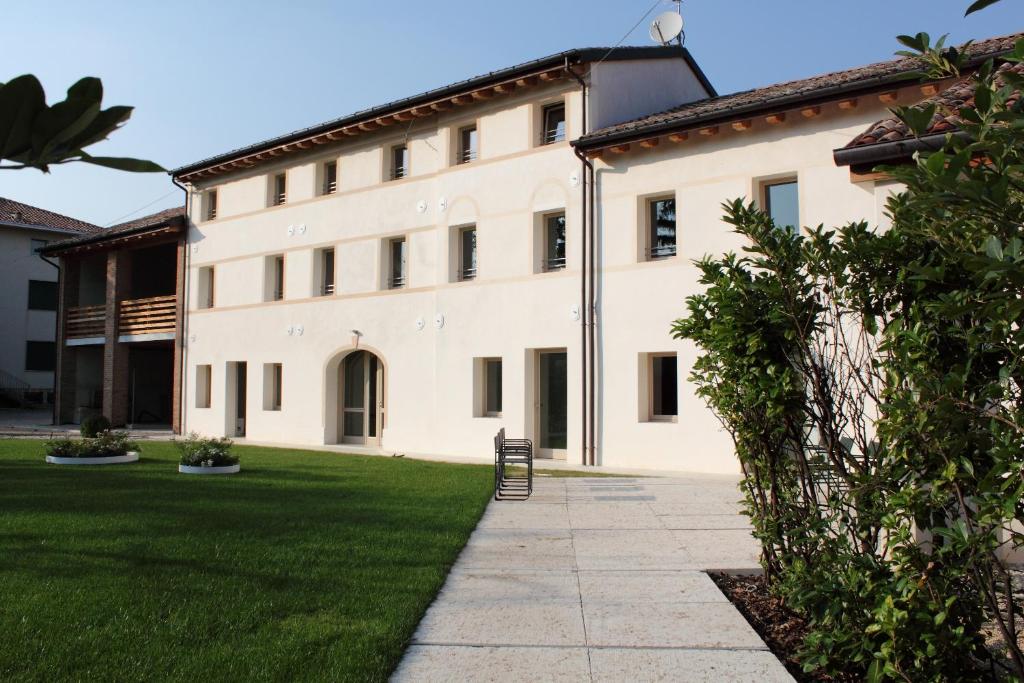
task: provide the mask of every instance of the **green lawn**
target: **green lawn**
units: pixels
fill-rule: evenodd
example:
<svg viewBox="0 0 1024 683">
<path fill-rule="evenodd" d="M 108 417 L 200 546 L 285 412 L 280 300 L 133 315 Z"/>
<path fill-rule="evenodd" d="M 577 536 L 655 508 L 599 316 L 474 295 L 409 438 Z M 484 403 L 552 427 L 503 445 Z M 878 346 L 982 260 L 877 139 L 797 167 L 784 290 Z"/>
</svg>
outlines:
<svg viewBox="0 0 1024 683">
<path fill-rule="evenodd" d="M 493 473 L 490 467 L 238 446 L 242 473 L 222 477 L 178 475 L 175 452 L 171 444 L 144 442 L 139 464 L 71 467 L 44 464 L 41 441 L 0 439 L 0 680 L 384 680 L 397 664 L 404 647 L 490 499 Z"/>
</svg>

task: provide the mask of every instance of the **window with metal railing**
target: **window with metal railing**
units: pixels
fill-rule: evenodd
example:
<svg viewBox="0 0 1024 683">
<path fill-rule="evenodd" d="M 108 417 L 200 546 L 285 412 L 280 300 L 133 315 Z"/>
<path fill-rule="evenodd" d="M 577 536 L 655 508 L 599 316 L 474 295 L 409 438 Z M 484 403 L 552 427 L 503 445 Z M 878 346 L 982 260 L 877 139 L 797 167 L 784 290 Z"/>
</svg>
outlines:
<svg viewBox="0 0 1024 683">
<path fill-rule="evenodd" d="M 542 112 L 542 135 L 540 143 L 543 145 L 550 144 L 565 140 L 566 136 L 565 103 L 558 103 L 543 107 Z"/>
<path fill-rule="evenodd" d="M 265 301 L 281 301 L 284 297 L 284 255 L 280 254 L 266 257 L 265 266 Z"/>
<path fill-rule="evenodd" d="M 467 163 L 476 159 L 478 154 L 478 135 L 476 124 L 460 128 L 458 137 L 459 141 L 456 162 L 459 164 Z"/>
<path fill-rule="evenodd" d="M 217 190 L 213 189 L 206 192 L 204 201 L 205 205 L 205 220 L 214 220 L 217 216 L 217 205 L 218 195 Z"/>
<path fill-rule="evenodd" d="M 279 173 L 274 176 L 272 182 L 271 201 L 272 205 L 276 206 L 285 204 L 287 199 L 286 184 L 286 173 Z"/>
<path fill-rule="evenodd" d="M 459 268 L 458 279 L 462 281 L 471 280 L 475 278 L 477 274 L 477 261 L 476 226 L 469 226 L 459 230 Z"/>
<path fill-rule="evenodd" d="M 403 288 L 406 284 L 406 253 L 407 249 L 405 237 L 391 239 L 389 243 L 389 270 L 387 282 L 389 289 L 396 289 Z"/>
<path fill-rule="evenodd" d="M 653 260 L 675 256 L 677 251 L 676 204 L 674 197 L 664 197 L 648 200 L 648 258 Z"/>
<path fill-rule="evenodd" d="M 564 213 L 547 215 L 544 219 L 544 247 L 542 268 L 545 272 L 558 270 L 566 268 L 566 221 Z"/>
<path fill-rule="evenodd" d="M 322 181 L 321 194 L 326 195 L 335 193 L 337 189 L 337 161 L 328 161 L 323 164 L 322 173 Z"/>
<path fill-rule="evenodd" d="M 407 177 L 409 173 L 409 152 L 407 146 L 403 144 L 394 146 L 391 150 L 391 159 L 390 176 L 391 180 L 395 180 Z"/>
<path fill-rule="evenodd" d="M 319 280 L 318 292 L 319 296 L 329 296 L 335 294 L 335 250 L 331 248 L 320 249 L 318 258 Z"/>
</svg>

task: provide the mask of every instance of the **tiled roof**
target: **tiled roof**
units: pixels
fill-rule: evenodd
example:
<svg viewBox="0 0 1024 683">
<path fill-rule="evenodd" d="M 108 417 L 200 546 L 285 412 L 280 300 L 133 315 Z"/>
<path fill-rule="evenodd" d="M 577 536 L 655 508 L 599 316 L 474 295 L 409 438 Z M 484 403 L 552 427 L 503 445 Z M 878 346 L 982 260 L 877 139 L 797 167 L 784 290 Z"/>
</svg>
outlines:
<svg viewBox="0 0 1024 683">
<path fill-rule="evenodd" d="M 102 229 L 98 226 L 63 215 L 6 198 L 0 197 L 0 223 L 8 225 L 19 225 L 50 228 L 60 231 L 82 234 L 92 234 Z"/>
<path fill-rule="evenodd" d="M 972 78 L 964 78 L 938 94 L 923 101 L 919 106 L 931 104 L 937 105 L 936 111 L 924 135 L 944 134 L 957 129 L 962 121 L 958 114 L 961 107 L 973 107 L 975 85 Z M 893 116 L 874 123 L 843 148 L 848 149 L 876 144 L 903 141 L 915 137 L 905 123 L 897 117 Z M 1015 64 L 1005 63 L 998 68 L 997 73 L 1012 72 L 1024 77 L 1024 64 Z"/>
<path fill-rule="evenodd" d="M 666 129 L 679 129 L 716 120 L 807 103 L 831 97 L 839 97 L 850 92 L 884 86 L 904 79 L 922 67 L 917 59 L 905 57 L 846 70 L 693 102 L 662 112 L 598 130 L 580 138 L 576 144 L 582 147 L 601 146 L 617 139 L 639 137 L 648 132 L 656 132 Z M 972 43 L 966 52 L 969 63 L 977 63 L 989 57 L 1012 51 L 1017 40 L 1024 38 L 1024 32 Z"/>
<path fill-rule="evenodd" d="M 44 249 L 44 253 L 51 253 L 85 244 L 101 242 L 107 239 L 130 233 L 143 232 L 150 228 L 158 228 L 173 225 L 183 225 L 185 221 L 185 208 L 181 206 L 168 209 L 148 215 L 138 219 L 114 225 L 108 228 L 97 228 L 96 232 L 79 237 L 53 243 Z"/>
</svg>

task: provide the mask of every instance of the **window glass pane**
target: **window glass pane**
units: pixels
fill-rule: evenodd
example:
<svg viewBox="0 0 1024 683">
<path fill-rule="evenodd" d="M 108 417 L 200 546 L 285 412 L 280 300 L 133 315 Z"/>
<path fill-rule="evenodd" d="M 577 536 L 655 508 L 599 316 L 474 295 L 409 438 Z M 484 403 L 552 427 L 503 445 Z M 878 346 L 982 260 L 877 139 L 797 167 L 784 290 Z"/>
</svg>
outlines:
<svg viewBox="0 0 1024 683">
<path fill-rule="evenodd" d="M 279 256 L 274 258 L 274 289 L 273 296 L 274 300 L 282 300 L 284 296 L 283 286 L 284 287 L 284 256 Z"/>
<path fill-rule="evenodd" d="M 325 295 L 334 293 L 334 280 L 335 276 L 334 253 L 334 249 L 327 249 L 323 251 L 322 272 L 322 289 L 321 293 Z"/>
<path fill-rule="evenodd" d="M 392 277 L 391 284 L 392 287 L 401 287 L 404 285 L 405 273 L 405 261 L 406 257 L 405 248 L 405 239 L 400 239 L 391 241 L 391 273 Z"/>
<path fill-rule="evenodd" d="M 793 230 L 798 230 L 799 223 L 798 183 L 794 181 L 765 186 L 766 211 L 777 227 L 783 227 Z"/>
<path fill-rule="evenodd" d="M 363 352 L 357 351 L 346 356 L 344 362 L 344 408 L 362 410 L 364 406 L 364 389 L 365 385 L 364 364 L 364 357 Z M 360 413 L 360 433 L 361 431 L 362 416 Z"/>
<path fill-rule="evenodd" d="M 377 394 L 377 381 L 379 369 L 377 356 L 370 354 L 368 358 L 368 383 L 369 399 L 367 405 L 367 437 L 376 437 L 377 433 L 377 426 L 376 424 L 378 399 Z"/>
<path fill-rule="evenodd" d="M 280 410 L 282 403 L 282 364 L 275 364 L 273 370 L 273 398 L 272 405 L 275 410 Z"/>
<path fill-rule="evenodd" d="M 280 174 L 275 177 L 275 189 L 274 204 L 281 204 L 285 203 L 286 197 L 286 174 Z"/>
<path fill-rule="evenodd" d="M 545 253 L 545 268 L 549 270 L 564 268 L 566 263 L 565 240 L 566 219 L 564 214 L 553 215 L 546 218 Z"/>
<path fill-rule="evenodd" d="M 459 162 L 462 163 L 473 160 L 477 157 L 477 130 L 475 126 L 462 129 L 460 136 L 460 145 Z"/>
<path fill-rule="evenodd" d="M 502 410 L 502 360 L 487 360 L 486 365 L 486 413 L 500 413 Z"/>
<path fill-rule="evenodd" d="M 55 342 L 47 341 L 26 341 L 26 358 L 25 369 L 28 371 L 52 372 L 55 368 L 56 347 Z"/>
<path fill-rule="evenodd" d="M 31 310 L 56 311 L 58 303 L 58 283 L 52 282 L 29 280 L 28 307 Z"/>
<path fill-rule="evenodd" d="M 650 206 L 651 250 L 650 254 L 652 258 L 676 255 L 676 207 L 674 198 L 650 201 Z"/>
<path fill-rule="evenodd" d="M 463 279 L 475 277 L 477 265 L 476 250 L 476 230 L 471 228 L 461 231 L 461 267 Z"/>
<path fill-rule="evenodd" d="M 652 359 L 652 390 L 653 401 L 652 412 L 654 416 L 677 416 L 677 356 L 657 356 Z"/>
<path fill-rule="evenodd" d="M 408 171 L 408 151 L 405 145 L 393 147 L 392 173 L 392 177 L 396 179 L 401 178 L 406 176 Z"/>
<path fill-rule="evenodd" d="M 337 162 L 327 162 L 324 167 L 324 181 L 323 194 L 330 194 L 335 192 L 337 185 Z"/>
<path fill-rule="evenodd" d="M 565 109 L 563 104 L 548 106 L 544 110 L 544 132 L 543 143 L 549 143 L 564 140 L 566 132 L 565 125 Z"/>
</svg>

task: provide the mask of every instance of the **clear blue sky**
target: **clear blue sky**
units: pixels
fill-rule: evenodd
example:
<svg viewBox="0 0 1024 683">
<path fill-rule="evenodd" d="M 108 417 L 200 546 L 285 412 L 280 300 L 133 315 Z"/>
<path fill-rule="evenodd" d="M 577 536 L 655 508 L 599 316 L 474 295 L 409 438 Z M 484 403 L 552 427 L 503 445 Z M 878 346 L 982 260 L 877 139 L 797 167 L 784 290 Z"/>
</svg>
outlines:
<svg viewBox="0 0 1024 683">
<path fill-rule="evenodd" d="M 81 75 L 100 76 L 106 87 L 105 104 L 134 104 L 134 118 L 93 153 L 147 157 L 170 168 L 387 101 L 573 47 L 614 45 L 655 0 L 553 0 L 410 2 L 357 2 L 345 0 L 156 1 L 4 0 L 0 16 L 4 29 L 0 82 L 29 71 L 40 77 L 52 103 Z M 969 0 L 859 0 L 855 2 L 799 0 L 685 0 L 686 43 L 720 94 L 888 59 L 898 47 L 894 37 L 900 33 L 949 33 L 955 42 L 1024 31 L 1024 3 L 1010 0 L 966 19 L 962 16 Z M 136 175 L 75 164 L 56 168 L 49 176 L 33 170 L 0 171 L 0 195 L 104 225 L 174 205 L 183 199 L 173 186 L 163 174 Z M 646 21 L 624 42 L 648 45 Z M 665 1 L 654 13 L 672 8 Z"/>
</svg>

